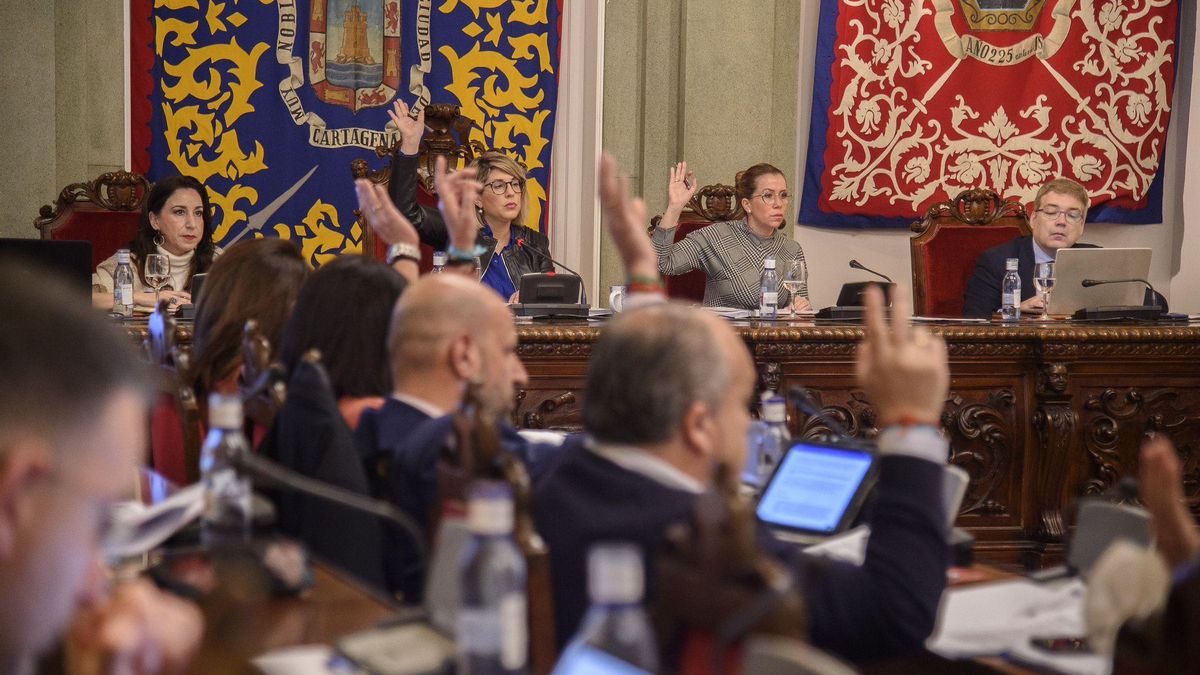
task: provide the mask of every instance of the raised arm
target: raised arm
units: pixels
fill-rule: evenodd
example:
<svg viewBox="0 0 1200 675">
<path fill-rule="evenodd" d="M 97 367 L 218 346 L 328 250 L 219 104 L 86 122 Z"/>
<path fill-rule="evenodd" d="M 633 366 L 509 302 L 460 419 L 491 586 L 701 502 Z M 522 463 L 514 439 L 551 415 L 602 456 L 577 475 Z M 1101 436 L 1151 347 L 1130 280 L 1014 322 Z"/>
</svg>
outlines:
<svg viewBox="0 0 1200 675">
<path fill-rule="evenodd" d="M 373 229 L 390 247 L 399 247 L 400 256 L 391 261 L 394 268 L 410 283 L 416 280 L 419 275 L 419 266 L 420 256 L 418 235 L 414 227 L 389 199 L 381 186 L 367 179 L 357 179 L 355 185 L 360 211 L 367 225 Z"/>
<path fill-rule="evenodd" d="M 676 228 L 683 209 L 695 193 L 697 189 L 694 173 L 688 170 L 686 162 L 680 162 L 671 168 L 668 185 L 668 205 L 659 223 L 653 231 L 651 239 L 658 261 L 658 272 L 664 275 L 676 275 L 703 268 L 703 252 L 700 245 L 690 237 L 678 242 L 673 242 Z"/>
<path fill-rule="evenodd" d="M 911 302 L 906 288 L 895 287 L 891 324 L 885 319 L 883 294 L 876 286 L 867 290 L 865 336 L 859 348 L 856 366 L 857 381 L 878 413 L 880 470 L 865 562 L 860 568 L 846 563 L 811 562 L 804 583 L 811 610 L 814 644 L 859 661 L 900 655 L 918 649 L 933 629 L 950 558 L 941 488 L 948 447 L 938 428 L 950 381 L 945 342 L 922 327 L 910 326 Z"/>
<path fill-rule="evenodd" d="M 474 212 L 474 204 L 482 190 L 482 185 L 477 179 L 477 169 L 467 168 L 448 174 L 445 157 L 438 157 L 435 164 L 434 180 L 439 199 L 439 210 L 444 221 L 448 226 L 450 248 L 447 260 L 448 269 L 473 277 L 475 273 L 473 264 L 478 228 L 478 222 Z"/>
<path fill-rule="evenodd" d="M 414 117 L 405 101 L 397 99 L 387 113 L 401 134 L 401 143 L 392 158 L 392 170 L 388 190 L 391 200 L 417 231 L 421 242 L 429 245 L 436 250 L 446 249 L 448 238 L 445 223 L 437 210 L 416 203 L 416 194 L 418 186 L 419 148 L 425 127 L 423 110 Z"/>
</svg>

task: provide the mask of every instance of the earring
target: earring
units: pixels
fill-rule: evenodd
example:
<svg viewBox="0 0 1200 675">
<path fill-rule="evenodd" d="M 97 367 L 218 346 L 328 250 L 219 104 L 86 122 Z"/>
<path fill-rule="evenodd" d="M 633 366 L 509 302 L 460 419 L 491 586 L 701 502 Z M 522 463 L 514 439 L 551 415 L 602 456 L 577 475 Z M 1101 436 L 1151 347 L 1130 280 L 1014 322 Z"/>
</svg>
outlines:
<svg viewBox="0 0 1200 675">
<path fill-rule="evenodd" d="M 157 246 L 161 247 L 164 243 L 165 239 L 161 231 L 156 231 L 156 232 L 153 238 L 153 243 Z"/>
</svg>

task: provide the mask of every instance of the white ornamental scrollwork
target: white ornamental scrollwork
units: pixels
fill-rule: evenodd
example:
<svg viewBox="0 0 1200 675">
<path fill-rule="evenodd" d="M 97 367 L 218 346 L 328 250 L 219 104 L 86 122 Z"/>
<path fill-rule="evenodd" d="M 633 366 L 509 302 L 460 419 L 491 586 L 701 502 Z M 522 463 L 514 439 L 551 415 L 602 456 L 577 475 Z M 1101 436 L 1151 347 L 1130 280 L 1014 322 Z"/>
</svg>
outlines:
<svg viewBox="0 0 1200 675">
<path fill-rule="evenodd" d="M 1163 140 L 1171 110 L 1169 95 L 1173 42 L 1160 39 L 1162 18 L 1151 12 L 1169 5 L 1173 0 L 1078 0 L 1047 2 L 1054 19 L 1047 35 L 1034 34 L 1014 45 L 992 45 L 977 34 L 955 35 L 947 13 L 955 11 L 955 0 L 843 0 L 844 8 L 859 8 L 870 24 L 856 18 L 848 21 L 849 34 L 840 42 L 837 65 L 846 83 L 829 116 L 836 132 L 836 159 L 829 170 L 828 200 L 858 207 L 882 199 L 918 214 L 934 201 L 970 188 L 986 187 L 1030 202 L 1041 184 L 1053 176 L 1069 176 L 1087 185 L 1094 202 L 1123 196 L 1138 201 L 1147 195 L 1161 162 Z M 935 98 L 960 64 L 972 60 L 1003 67 L 1024 63 L 1024 67 L 1042 68 L 1075 105 L 1068 109 L 1063 97 L 1038 96 L 1031 105 L 1005 103 L 1002 93 L 981 109 L 979 99 L 955 95 L 945 123 L 930 112 Z M 942 73 L 931 72 L 935 65 L 917 54 L 922 38 L 935 34 L 954 58 Z M 1064 59 L 1050 60 L 1066 43 L 1084 54 L 1065 71 Z M 932 84 L 909 93 L 906 82 L 919 77 Z"/>
</svg>

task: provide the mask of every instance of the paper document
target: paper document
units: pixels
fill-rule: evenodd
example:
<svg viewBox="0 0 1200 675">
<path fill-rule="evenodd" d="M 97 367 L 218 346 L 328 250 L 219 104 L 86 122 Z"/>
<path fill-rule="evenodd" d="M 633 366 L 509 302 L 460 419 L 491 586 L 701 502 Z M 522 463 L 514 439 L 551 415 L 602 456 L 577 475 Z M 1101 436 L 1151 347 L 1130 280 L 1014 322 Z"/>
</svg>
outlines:
<svg viewBox="0 0 1200 675">
<path fill-rule="evenodd" d="M 1002 655 L 1027 663 L 1052 667 L 1060 672 L 1104 675 L 1109 672 L 1111 659 L 1093 654 L 1069 654 L 1044 652 L 1031 646 L 1030 638 L 1078 636 L 1087 634 L 1082 609 L 1087 588 L 1082 580 L 1076 578 L 1043 584 L 1023 579 L 948 589 L 943 595 L 935 631 L 925 644 L 930 651 L 951 659 L 991 655 Z"/>
<path fill-rule="evenodd" d="M 113 505 L 110 512 L 111 526 L 103 545 L 106 554 L 111 558 L 121 558 L 139 555 L 148 552 L 200 516 L 204 507 L 203 483 L 197 483 L 179 490 L 163 501 L 148 506 L 135 501 L 121 502 Z"/>
</svg>

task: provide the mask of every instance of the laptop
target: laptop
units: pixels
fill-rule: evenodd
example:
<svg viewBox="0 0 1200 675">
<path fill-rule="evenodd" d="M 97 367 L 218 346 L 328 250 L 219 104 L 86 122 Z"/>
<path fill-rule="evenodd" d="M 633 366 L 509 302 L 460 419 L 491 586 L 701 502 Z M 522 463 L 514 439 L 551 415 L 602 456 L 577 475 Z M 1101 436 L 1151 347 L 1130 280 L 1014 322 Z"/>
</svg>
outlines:
<svg viewBox="0 0 1200 675">
<path fill-rule="evenodd" d="M 87 241 L 53 240 L 14 238 L 0 238 L 0 259 L 9 259 L 18 258 L 57 275 L 79 291 L 81 296 L 90 299 L 92 282 L 92 243 Z"/>
<path fill-rule="evenodd" d="M 1135 282 L 1106 284 L 1086 288 L 1082 286 L 1083 279 L 1108 280 L 1139 278 L 1146 279 L 1149 273 L 1152 251 L 1148 248 L 1070 248 L 1058 250 L 1054 268 L 1055 280 L 1047 313 L 1052 316 L 1070 316 L 1080 309 L 1089 308 L 1123 306 L 1139 306 L 1143 304 L 1146 288 L 1144 284 Z"/>
</svg>

